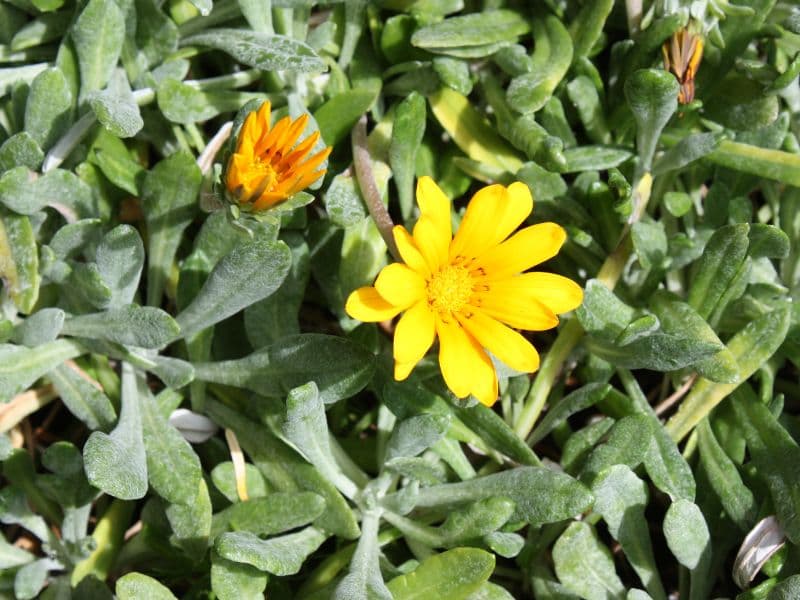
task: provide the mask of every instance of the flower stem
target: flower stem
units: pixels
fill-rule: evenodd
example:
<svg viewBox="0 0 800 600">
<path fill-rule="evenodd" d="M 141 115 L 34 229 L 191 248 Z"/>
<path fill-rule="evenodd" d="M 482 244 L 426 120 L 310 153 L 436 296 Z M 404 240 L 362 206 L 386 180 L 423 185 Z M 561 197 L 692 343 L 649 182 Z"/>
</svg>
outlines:
<svg viewBox="0 0 800 600">
<path fill-rule="evenodd" d="M 358 184 L 370 214 L 394 259 L 398 261 L 402 261 L 393 238 L 392 230 L 394 224 L 386 208 L 383 203 L 372 172 L 371 159 L 367 146 L 366 117 L 364 114 L 356 124 L 353 129 L 351 138 L 352 140 L 353 158 Z"/>
</svg>

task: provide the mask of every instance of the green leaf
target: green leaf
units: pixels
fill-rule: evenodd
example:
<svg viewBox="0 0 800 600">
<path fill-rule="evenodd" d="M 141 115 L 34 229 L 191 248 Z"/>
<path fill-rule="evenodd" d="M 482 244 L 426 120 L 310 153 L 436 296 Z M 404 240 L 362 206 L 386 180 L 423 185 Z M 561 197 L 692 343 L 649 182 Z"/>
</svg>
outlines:
<svg viewBox="0 0 800 600">
<path fill-rule="evenodd" d="M 193 300 L 176 318 L 183 337 L 189 337 L 217 323 L 238 312 L 247 306 L 265 298 L 275 291 L 282 283 L 290 267 L 292 254 L 286 244 L 280 241 L 270 241 L 257 238 L 249 242 L 237 246 L 217 263 L 203 286 Z"/>
<path fill-rule="evenodd" d="M 333 178 L 324 196 L 325 207 L 331 222 L 341 227 L 348 227 L 362 221 L 366 216 L 363 199 L 357 186 L 357 182 L 354 173 L 345 172 L 337 175 Z"/>
<path fill-rule="evenodd" d="M 5 569 L 11 569 L 32 562 L 36 557 L 28 552 L 14 545 L 8 543 L 2 534 L 0 534 L 0 568 Z"/>
<path fill-rule="evenodd" d="M 786 337 L 791 319 L 791 312 L 787 306 L 770 311 L 752 321 L 734 336 L 727 345 L 737 362 L 739 370 L 739 382 L 745 381 L 772 356 L 781 345 Z M 698 423 L 709 414 L 711 410 L 737 387 L 738 383 L 727 384 L 715 383 L 702 378 L 696 382 L 691 391 L 683 401 L 677 413 L 667 422 L 666 429 L 674 440 L 680 440 Z"/>
<path fill-rule="evenodd" d="M 49 377 L 64 404 L 72 414 L 86 424 L 89 429 L 94 430 L 98 429 L 105 430 L 110 429 L 116 418 L 116 412 L 108 397 L 73 369 L 65 365 L 61 365 L 49 372 Z"/>
<path fill-rule="evenodd" d="M 72 92 L 61 70 L 57 68 L 51 68 L 39 74 L 32 83 L 25 109 L 25 130 L 37 143 L 43 149 L 50 149 L 66 131 L 71 124 L 73 103 Z"/>
<path fill-rule="evenodd" d="M 40 63 L 8 68 L 0 68 L 0 98 L 9 93 L 18 82 L 31 83 L 39 73 L 47 69 L 50 65 L 45 62 Z"/>
<path fill-rule="evenodd" d="M 23 566 L 17 571 L 14 581 L 14 597 L 19 600 L 29 600 L 38 596 L 46 581 L 48 572 L 52 568 L 59 568 L 60 564 L 56 561 L 51 559 L 40 559 Z"/>
<path fill-rule="evenodd" d="M 110 306 L 117 307 L 130 304 L 133 300 L 138 287 L 144 261 L 144 248 L 140 237 L 137 231 L 129 225 L 119 225 L 107 233 L 98 246 L 96 254 L 96 261 L 99 272 L 104 281 L 112 292 Z"/>
<path fill-rule="evenodd" d="M 633 155 L 629 150 L 610 146 L 580 146 L 582 147 L 567 148 L 562 151 L 565 164 L 559 171 L 563 173 L 572 173 L 593 170 L 607 170 L 618 166 L 630 159 Z"/>
<path fill-rule="evenodd" d="M 644 457 L 645 469 L 656 487 L 674 499 L 694 500 L 696 489 L 695 481 L 690 467 L 673 440 L 669 436 L 659 421 L 658 422 L 651 414 L 649 420 L 651 432 L 650 444 Z"/>
<path fill-rule="evenodd" d="M 736 277 L 745 259 L 749 241 L 748 236 L 749 228 L 748 224 L 735 224 L 718 228 L 709 240 L 698 264 L 697 272 L 692 279 L 687 300 L 689 304 L 703 318 L 708 320 L 714 312 L 719 312 L 718 304 Z"/>
<path fill-rule="evenodd" d="M 666 293 L 658 291 L 651 298 L 651 306 L 658 317 L 665 331 L 672 334 L 682 333 L 690 338 L 700 340 L 721 346 L 723 345 L 712 328 L 689 304 L 680 301 Z M 730 351 L 724 347 L 715 354 L 694 364 L 693 368 L 708 379 L 723 383 L 735 383 L 738 379 L 738 366 L 735 359 Z"/>
<path fill-rule="evenodd" d="M 54 341 L 62 330 L 65 317 L 64 311 L 56 308 L 46 308 L 37 311 L 16 326 L 12 340 L 16 343 L 33 348 L 42 344 Z"/>
<path fill-rule="evenodd" d="M 40 146 L 27 131 L 22 131 L 11 136 L 0 145 L 0 172 L 8 171 L 17 167 L 26 167 L 31 170 L 38 170 L 42 163 L 44 158 L 44 154 Z M 24 172 L 21 168 L 18 173 Z"/>
<path fill-rule="evenodd" d="M 244 103 L 255 98 L 261 99 L 264 95 L 220 89 L 203 90 L 168 77 L 157 86 L 157 102 L 164 116 L 170 121 L 188 125 L 193 123 L 206 121 L 224 112 L 230 112 L 238 110 Z"/>
<path fill-rule="evenodd" d="M 593 483 L 592 492 L 595 497 L 594 510 L 600 514 L 606 522 L 610 533 L 621 545 L 626 557 L 653 598 L 665 600 L 666 596 L 656 565 L 647 521 L 644 513 L 648 500 L 647 486 L 626 465 L 614 465 L 600 473 Z"/>
<path fill-rule="evenodd" d="M 120 56 L 125 34 L 125 17 L 113 0 L 90 0 L 81 13 L 70 31 L 77 55 L 81 81 L 81 97 L 86 98 L 89 93 L 103 88 L 109 80 Z"/>
<path fill-rule="evenodd" d="M 612 388 L 607 384 L 597 382 L 587 384 L 552 404 L 546 414 L 540 421 L 529 437 L 528 444 L 532 446 L 543 439 L 553 430 L 566 421 L 569 416 L 594 405 L 604 399 Z"/>
<path fill-rule="evenodd" d="M 790 241 L 788 235 L 781 229 L 775 226 L 761 223 L 752 223 L 748 232 L 749 239 L 748 254 L 754 259 L 764 257 L 780 259 L 784 259 L 788 257 L 790 252 Z"/>
<path fill-rule="evenodd" d="M 602 35 L 602 30 L 614 4 L 613 0 L 600 0 L 584 4 L 569 27 L 574 46 L 574 59 L 588 56 Z"/>
<path fill-rule="evenodd" d="M 142 191 L 142 199 L 148 232 L 147 305 L 160 306 L 165 283 L 169 280 L 178 247 L 184 230 L 191 222 L 195 214 L 195 208 L 202 179 L 202 174 L 192 156 L 186 152 L 176 152 L 160 162 L 145 175 Z"/>
<path fill-rule="evenodd" d="M 501 9 L 451 17 L 418 29 L 411 37 L 411 42 L 414 46 L 430 50 L 436 50 L 447 48 L 482 45 L 515 40 L 517 36 L 523 35 L 529 31 L 530 27 L 526 19 L 514 11 Z"/>
<path fill-rule="evenodd" d="M 625 588 L 616 573 L 613 560 L 609 551 L 597 538 L 594 528 L 584 522 L 572 522 L 556 542 L 552 551 L 556 574 L 563 585 L 570 591 L 587 600 L 606 600 L 610 598 L 622 598 L 625 592 Z"/>
<path fill-rule="evenodd" d="M 146 348 L 159 348 L 173 339 L 180 333 L 179 327 L 169 314 L 159 308 L 151 307 L 143 307 L 133 304 L 101 312 L 71 317 L 65 321 L 63 333 L 74 336 L 105 340 L 121 344 Z"/>
<path fill-rule="evenodd" d="M 243 64 L 266 71 L 278 71 L 321 72 L 325 70 L 325 64 L 310 46 L 289 37 L 241 29 L 218 28 L 220 29 L 208 29 L 180 40 L 182 46 L 193 45 L 205 46 L 224 51 Z"/>
<path fill-rule="evenodd" d="M 376 90 L 356 88 L 352 90 L 348 90 L 338 94 L 317 108 L 313 115 L 319 127 L 321 137 L 328 146 L 335 146 L 347 136 L 356 122 L 375 102 L 377 95 Z"/>
<path fill-rule="evenodd" d="M 212 505 L 205 479 L 201 477 L 198 481 L 198 485 L 195 495 L 189 502 L 170 504 L 165 511 L 166 516 L 173 531 L 175 541 L 189 556 L 193 557 L 195 561 L 203 559 L 207 554 L 212 523 Z"/>
<path fill-rule="evenodd" d="M 273 535 L 307 525 L 319 517 L 326 508 L 325 500 L 320 495 L 310 492 L 283 493 L 277 492 L 266 496 L 237 502 L 214 516 L 212 527 L 212 538 L 226 530 L 249 532 L 260 536 Z"/>
<path fill-rule="evenodd" d="M 603 340 L 591 338 L 586 341 L 587 347 L 599 357 L 616 365 L 631 369 L 643 368 L 660 371 L 671 371 L 683 368 L 713 355 L 722 349 L 720 344 L 658 332 L 637 339 L 624 345 L 607 342 Z"/>
<path fill-rule="evenodd" d="M 222 557 L 232 561 L 251 565 L 260 570 L 280 576 L 294 575 L 299 572 L 305 559 L 325 541 L 327 535 L 313 527 L 309 527 L 295 533 L 263 540 L 250 532 L 231 532 L 222 534 L 215 540 L 214 550 Z"/>
<path fill-rule="evenodd" d="M 695 569 L 705 553 L 710 552 L 710 534 L 704 516 L 696 504 L 685 499 L 678 499 L 670 505 L 665 515 L 663 528 L 668 547 L 681 564 L 690 569 Z"/>
<path fill-rule="evenodd" d="M 401 457 L 415 457 L 434 444 L 446 433 L 449 426 L 450 419 L 443 415 L 423 414 L 400 421 L 395 425 L 386 447 L 385 462 Z"/>
<path fill-rule="evenodd" d="M 664 264 L 668 249 L 667 246 L 667 238 L 663 223 L 657 221 L 641 220 L 633 224 L 631 230 L 631 237 L 639 262 L 644 269 L 656 269 L 664 267 Z"/>
<path fill-rule="evenodd" d="M 514 469 L 457 483 L 443 484 L 420 489 L 417 505 L 421 507 L 440 507 L 453 506 L 493 496 L 506 497 L 512 500 L 517 506 L 512 520 L 524 520 L 534 525 L 553 522 L 569 518 L 585 510 L 592 503 L 592 496 L 582 484 L 570 477 L 542 467 L 519 467 Z"/>
<path fill-rule="evenodd" d="M 227 560 L 212 552 L 211 557 L 211 587 L 213 592 L 219 600 L 261 600 L 264 596 L 264 592 L 267 582 L 267 575 L 250 565 Z"/>
<path fill-rule="evenodd" d="M 38 299 L 39 293 L 38 255 L 36 242 L 31 224 L 27 217 L 10 213 L 0 210 L 0 276 L 4 281 L 4 286 L 8 286 L 8 293 L 18 310 L 25 314 L 31 313 Z M 0 201 L 2 201 L 2 191 L 0 191 Z"/>
<path fill-rule="evenodd" d="M 104 90 L 90 92 L 87 96 L 91 107 L 98 120 L 109 132 L 118 137 L 123 138 L 132 137 L 141 130 L 144 124 L 143 120 L 127 79 L 124 73 L 120 68 L 112 72 L 108 85 Z"/>
<path fill-rule="evenodd" d="M 0 400 L 6 401 L 18 393 L 26 389 L 40 377 L 51 371 L 64 361 L 78 356 L 84 352 L 77 344 L 67 340 L 57 340 L 32 348 L 28 348 L 7 344 L 0 344 Z"/>
<path fill-rule="evenodd" d="M 92 202 L 92 191 L 90 187 L 71 172 L 58 169 L 54 169 L 39 177 L 33 174 L 24 167 L 16 167 L 0 176 L 0 203 L 18 213 L 26 215 L 32 215 L 46 206 L 57 204 L 73 209 L 82 206 L 90 206 Z"/>
<path fill-rule="evenodd" d="M 755 524 L 757 512 L 755 499 L 753 494 L 743 481 L 736 466 L 720 445 L 707 419 L 697 425 L 698 439 L 698 445 L 702 464 L 711 486 L 729 517 L 734 521 L 741 531 L 746 532 Z"/>
<path fill-rule="evenodd" d="M 531 449 L 496 412 L 481 404 L 466 408 L 458 405 L 453 407 L 454 414 L 466 425 L 486 441 L 488 446 L 525 465 L 539 466 L 540 462 Z"/>
<path fill-rule="evenodd" d="M 396 106 L 389 152 L 389 162 L 398 192 L 400 208 L 404 219 L 411 218 L 414 202 L 414 186 L 416 153 L 421 143 L 425 131 L 426 107 L 424 97 L 414 91 Z"/>
<path fill-rule="evenodd" d="M 757 147 L 759 146 L 725 140 L 720 143 L 719 148 L 707 156 L 710 161 L 733 170 L 786 183 L 790 185 L 800 186 L 800 155 L 783 151 Z"/>
<path fill-rule="evenodd" d="M 651 164 L 661 132 L 676 110 L 679 85 L 675 77 L 669 72 L 659 69 L 643 69 L 634 72 L 625 82 L 624 88 L 626 100 L 633 113 L 637 127 L 637 150 L 646 171 L 651 170 Z"/>
<path fill-rule="evenodd" d="M 446 598 L 454 600 L 465 600 L 478 590 L 488 579 L 494 570 L 495 560 L 492 554 L 476 548 L 456 548 L 440 554 L 433 555 L 422 561 L 416 569 L 410 573 L 396 577 L 387 583 L 387 587 L 395 600 L 420 600 L 433 597 Z"/>
<path fill-rule="evenodd" d="M 202 472 L 199 459 L 190 445 L 175 428 L 168 424 L 167 420 L 160 414 L 154 400 L 150 394 L 145 394 L 140 400 L 143 436 L 147 459 L 147 474 L 152 489 L 170 503 L 189 504 L 196 496 Z"/>
<path fill-rule="evenodd" d="M 693 162 L 717 150 L 722 140 L 720 135 L 713 133 L 699 133 L 686 136 L 661 156 L 653 166 L 653 175 L 658 176 L 672 170 L 680 169 Z"/>
<path fill-rule="evenodd" d="M 507 96 L 509 106 L 520 113 L 536 112 L 543 107 L 567 72 L 572 61 L 573 53 L 572 39 L 560 19 L 552 15 L 541 18 L 534 18 L 533 23 L 533 34 L 535 45 L 532 59 L 531 72 L 512 79 L 508 87 Z"/>
<path fill-rule="evenodd" d="M 752 392 L 735 394 L 732 403 L 736 418 L 745 435 L 750 456 L 759 476 L 766 484 L 775 507 L 777 517 L 787 536 L 795 544 L 800 538 L 800 477 L 794 466 L 800 458 L 800 447 L 765 405 L 761 404 Z"/>
<path fill-rule="evenodd" d="M 116 595 L 119 600 L 138 600 L 144 598 L 148 598 L 148 600 L 177 600 L 168 588 L 154 579 L 141 573 L 133 572 L 125 575 L 117 580 L 115 589 Z"/>
<path fill-rule="evenodd" d="M 125 500 L 143 498 L 148 489 L 147 464 L 142 431 L 141 410 L 141 398 L 145 384 L 136 375 L 131 365 L 122 363 L 122 395 L 120 416 L 116 427 L 109 435 L 95 430 L 89 437 L 84 448 L 84 459 L 86 475 L 90 483 L 109 495 Z"/>
<path fill-rule="evenodd" d="M 195 363 L 196 378 L 205 381 L 248 388 L 260 394 L 273 397 L 283 397 L 291 390 L 310 381 L 315 382 L 323 403 L 328 404 L 353 395 L 363 388 L 371 378 L 374 366 L 374 356 L 361 346 L 345 338 L 320 334 L 301 334 L 281 339 L 267 347 L 241 359 L 214 363 Z"/>
</svg>

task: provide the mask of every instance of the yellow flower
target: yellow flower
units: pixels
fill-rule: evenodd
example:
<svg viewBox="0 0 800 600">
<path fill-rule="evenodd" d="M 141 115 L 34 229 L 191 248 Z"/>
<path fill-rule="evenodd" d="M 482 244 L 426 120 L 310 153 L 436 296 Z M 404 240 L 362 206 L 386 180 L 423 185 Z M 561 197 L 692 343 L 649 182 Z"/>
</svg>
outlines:
<svg viewBox="0 0 800 600">
<path fill-rule="evenodd" d="M 315 132 L 296 145 L 298 138 L 306 127 L 309 115 L 305 114 L 293 121 L 287 116 L 279 120 L 274 127 L 270 127 L 271 104 L 266 100 L 259 109 L 248 115 L 240 131 L 236 151 L 229 161 L 225 180 L 227 188 L 242 209 L 254 211 L 261 211 L 285 200 L 310 185 L 325 173 L 325 169 L 316 170 L 329 155 L 331 148 L 326 148 L 314 155 L 308 156 L 319 138 L 319 132 Z"/>
<path fill-rule="evenodd" d="M 550 329 L 558 324 L 557 313 L 569 312 L 581 304 L 583 295 L 580 286 L 565 277 L 549 273 L 524 271 L 555 256 L 566 238 L 565 230 L 553 223 L 542 223 L 526 227 L 511 235 L 532 211 L 533 201 L 528 186 L 518 182 L 508 186 L 492 185 L 479 190 L 470 201 L 460 227 L 453 237 L 451 230 L 451 203 L 430 177 L 423 177 L 418 182 L 416 194 L 421 213 L 411 235 L 402 225 L 392 229 L 403 263 L 390 264 L 380 271 L 373 287 L 361 287 L 349 296 L 345 309 L 351 317 L 368 322 L 384 321 L 404 312 L 395 329 L 393 347 L 395 380 L 404 380 L 439 336 L 439 362 L 445 383 L 459 399 L 472 394 L 485 405 L 493 405 L 498 395 L 497 376 L 487 350 L 508 366 L 522 372 L 534 372 L 539 366 L 538 352 L 516 329 L 535 331 Z"/>
</svg>

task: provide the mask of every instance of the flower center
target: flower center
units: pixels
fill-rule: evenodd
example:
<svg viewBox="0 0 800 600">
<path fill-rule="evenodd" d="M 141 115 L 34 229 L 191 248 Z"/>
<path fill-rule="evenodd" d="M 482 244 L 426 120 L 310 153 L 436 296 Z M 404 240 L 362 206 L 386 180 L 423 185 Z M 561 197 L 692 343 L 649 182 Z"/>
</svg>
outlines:
<svg viewBox="0 0 800 600">
<path fill-rule="evenodd" d="M 457 312 L 468 302 L 472 293 L 473 282 L 468 270 L 464 267 L 451 265 L 443 268 L 428 281 L 427 288 L 428 302 L 432 309 L 442 312 Z"/>
</svg>

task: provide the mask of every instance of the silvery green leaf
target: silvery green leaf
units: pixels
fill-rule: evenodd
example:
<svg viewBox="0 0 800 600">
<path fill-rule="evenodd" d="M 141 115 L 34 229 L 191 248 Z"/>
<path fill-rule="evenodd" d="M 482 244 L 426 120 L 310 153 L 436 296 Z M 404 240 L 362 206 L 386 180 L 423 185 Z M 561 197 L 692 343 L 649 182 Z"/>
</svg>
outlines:
<svg viewBox="0 0 800 600">
<path fill-rule="evenodd" d="M 658 176 L 672 170 L 679 169 L 698 159 L 703 157 L 717 149 L 722 139 L 719 134 L 709 132 L 689 135 L 685 137 L 677 144 L 664 153 L 653 165 L 653 175 Z"/>
<path fill-rule="evenodd" d="M 49 377 L 64 404 L 71 413 L 86 424 L 90 430 L 106 430 L 110 429 L 116 418 L 115 410 L 108 397 L 73 369 L 65 365 L 60 365 L 49 373 Z"/>
<path fill-rule="evenodd" d="M 32 215 L 51 203 L 57 203 L 70 208 L 91 204 L 92 192 L 91 188 L 71 172 L 59 169 L 54 169 L 41 176 L 36 176 L 24 167 L 16 167 L 4 173 L 0 178 L 0 202 L 15 212 L 25 215 Z"/>
<path fill-rule="evenodd" d="M 175 428 L 169 425 L 159 412 L 152 396 L 148 393 L 140 397 L 140 402 L 144 441 L 147 459 L 147 471 L 150 484 L 153 490 L 170 503 L 190 503 L 196 495 L 202 473 L 199 459 L 190 445 Z"/>
<path fill-rule="evenodd" d="M 665 516 L 663 527 L 668 547 L 681 564 L 690 569 L 695 569 L 705 554 L 710 553 L 710 535 L 706 521 L 699 507 L 692 502 L 682 499 L 678 499 L 670 505 Z"/>
<path fill-rule="evenodd" d="M 124 15 L 114 0 L 90 0 L 72 27 L 71 34 L 77 55 L 81 78 L 81 97 L 85 98 L 90 92 L 101 89 L 105 86 L 111 76 L 120 55 L 124 39 L 125 27 Z"/>
<path fill-rule="evenodd" d="M 592 491 L 595 497 L 594 510 L 603 516 L 611 534 L 621 545 L 626 557 L 647 589 L 654 598 L 666 599 L 666 595 L 656 565 L 647 521 L 644 513 L 648 499 L 647 486 L 626 465 L 613 465 L 602 472 L 593 482 Z"/>
<path fill-rule="evenodd" d="M 42 344 L 54 341 L 61 331 L 65 317 L 65 313 L 61 309 L 55 308 L 45 308 L 35 312 L 16 326 L 12 339 L 15 343 L 33 348 Z"/>
<path fill-rule="evenodd" d="M 83 219 L 76 222 L 66 224 L 55 233 L 48 244 L 58 258 L 64 260 L 75 256 L 86 247 L 93 246 L 96 241 L 99 241 L 102 228 L 102 220 L 97 218 Z"/>
<path fill-rule="evenodd" d="M 110 305 L 115 307 L 130 304 L 133 300 L 139 283 L 144 261 L 144 248 L 140 237 L 136 229 L 128 225 L 119 225 L 106 234 L 98 246 L 96 256 L 97 267 L 103 279 L 112 291 Z"/>
<path fill-rule="evenodd" d="M 264 590 L 267 584 L 267 575 L 254 567 L 247 564 L 228 560 L 219 556 L 216 552 L 211 552 L 211 589 L 219 600 L 261 600 L 264 596 Z"/>
<path fill-rule="evenodd" d="M 447 415 L 441 415 L 423 414 L 406 419 L 396 424 L 388 443 L 385 458 L 387 462 L 395 458 L 402 457 L 413 457 L 419 454 L 439 440 L 447 431 L 450 420 Z"/>
<path fill-rule="evenodd" d="M 121 69 L 116 69 L 112 74 L 105 90 L 90 92 L 87 96 L 91 107 L 99 122 L 110 132 L 116 136 L 122 138 L 132 137 L 141 130 L 144 124 L 137 104 L 135 100 L 126 76 Z"/>
<path fill-rule="evenodd" d="M 310 381 L 314 382 L 324 403 L 329 404 L 353 395 L 362 389 L 371 378 L 375 364 L 374 357 L 367 349 L 345 338 L 320 334 L 300 334 L 286 337 L 242 359 L 209 363 L 195 363 L 196 378 L 203 381 L 243 387 L 266 396 L 283 397 L 291 390 Z"/>
<path fill-rule="evenodd" d="M 0 145 L 0 172 L 11 170 L 15 167 L 26 167 L 31 170 L 38 170 L 42 163 L 44 158 L 44 154 L 40 146 L 28 132 L 22 131 L 11 136 Z"/>
<path fill-rule="evenodd" d="M 38 596 L 46 581 L 49 570 L 63 568 L 61 564 L 56 561 L 49 558 L 44 558 L 25 565 L 18 570 L 14 579 L 14 598 L 21 600 L 29 600 Z"/>
<path fill-rule="evenodd" d="M 342 227 L 350 226 L 362 220 L 366 215 L 362 197 L 358 189 L 354 173 L 345 172 L 339 174 L 334 177 L 323 198 L 326 210 L 332 222 Z"/>
<path fill-rule="evenodd" d="M 117 498 L 128 500 L 142 498 L 148 490 L 147 464 L 142 431 L 141 406 L 144 382 L 140 381 L 133 369 L 127 362 L 122 364 L 122 395 L 120 416 L 116 427 L 109 435 L 95 430 L 89 437 L 84 448 L 84 459 L 87 478 L 91 484 L 108 494 Z"/>
<path fill-rule="evenodd" d="M 7 344 L 0 344 L 0 399 L 7 400 L 16 394 L 26 389 L 40 377 L 53 369 L 66 360 L 79 356 L 84 351 L 76 344 L 68 340 L 57 340 L 39 346 L 35 348 L 28 348 Z"/>
<path fill-rule="evenodd" d="M 590 407 L 605 398 L 611 388 L 609 384 L 595 383 L 590 383 L 564 397 L 552 404 L 545 416 L 541 419 L 527 441 L 532 445 L 541 440 L 573 414 Z"/>
<path fill-rule="evenodd" d="M 439 22 L 418 29 L 411 38 L 411 43 L 416 46 L 427 49 L 456 47 L 487 44 L 496 42 L 512 40 L 530 30 L 527 20 L 517 13 L 510 10 L 493 10 L 468 15 L 451 17 Z"/>
<path fill-rule="evenodd" d="M 44 542 L 48 541 L 48 527 L 43 517 L 34 513 L 28 505 L 25 492 L 22 488 L 12 485 L 6 485 L 0 492 L 0 522 L 6 525 L 20 525 Z"/>
<path fill-rule="evenodd" d="M 413 184 L 415 172 L 415 157 L 425 131 L 426 104 L 423 96 L 414 92 L 397 105 L 389 150 L 389 161 L 398 191 L 400 206 L 404 219 L 409 219 L 412 213 L 414 193 Z"/>
<path fill-rule="evenodd" d="M 495 531 L 486 535 L 482 538 L 484 542 L 495 553 L 506 558 L 513 558 L 519 555 L 525 545 L 525 539 L 518 534 L 499 531 Z"/>
<path fill-rule="evenodd" d="M 307 72 L 320 72 L 325 70 L 325 64 L 309 46 L 304 43 L 282 35 L 264 33 L 243 29 L 234 29 L 221 28 L 206 30 L 183 39 L 180 45 L 195 45 L 206 46 L 226 52 L 240 62 L 249 66 L 267 71 L 277 70 Z"/>
<path fill-rule="evenodd" d="M 469 598 L 482 587 L 492 574 L 495 564 L 495 558 L 492 554 L 476 548 L 465 548 L 451 549 L 440 554 L 435 554 L 425 559 L 410 573 L 396 577 L 388 582 L 387 586 L 394 600 L 410 600 L 424 597 L 429 594 L 434 597 L 447 598 Z"/>
<path fill-rule="evenodd" d="M 244 532 L 232 532 L 224 533 L 217 537 L 214 546 L 216 552 L 225 559 L 252 565 L 260 570 L 280 576 L 294 575 L 298 572 L 306 558 L 324 542 L 327 536 L 321 530 L 309 526 L 299 532 L 263 540 L 252 533 Z"/>
<path fill-rule="evenodd" d="M 200 477 L 197 482 L 196 494 L 186 503 L 180 503 L 170 504 L 166 509 L 165 514 L 174 534 L 173 542 L 183 549 L 185 553 L 196 560 L 200 560 L 207 555 L 212 523 L 212 505 L 207 485 L 205 479 Z"/>
<path fill-rule="evenodd" d="M 168 281 L 182 233 L 194 217 L 202 176 L 193 157 L 187 152 L 177 152 L 159 163 L 145 175 L 142 193 L 142 197 L 148 233 L 147 305 L 159 306 L 165 282 Z"/>
<path fill-rule="evenodd" d="M 380 553 L 377 539 L 380 513 L 374 510 L 367 510 L 362 519 L 362 531 L 354 554 L 350 563 L 349 572 L 337 585 L 332 595 L 333 600 L 357 600 L 361 598 L 370 598 L 374 600 L 389 600 L 394 597 L 387 588 L 384 582 L 379 563 Z"/>
<path fill-rule="evenodd" d="M 310 492 L 283 493 L 275 492 L 259 498 L 253 498 L 246 501 L 238 501 L 215 515 L 212 524 L 212 538 L 226 530 L 245 531 L 261 536 L 278 534 L 309 524 L 322 514 L 326 506 L 323 498 L 317 494 Z"/>
<path fill-rule="evenodd" d="M 236 473 L 232 461 L 225 461 L 216 465 L 211 471 L 211 479 L 218 491 L 222 493 L 231 503 L 236 503 L 241 501 L 237 488 Z M 245 463 L 245 479 L 247 495 L 250 500 L 266 496 L 268 493 L 268 486 L 263 476 L 256 466 L 250 463 Z"/>
<path fill-rule="evenodd" d="M 39 63 L 15 67 L 5 68 L 0 68 L 0 97 L 4 96 L 10 92 L 14 85 L 20 82 L 29 83 L 33 81 L 37 75 L 49 67 L 49 63 Z"/>
<path fill-rule="evenodd" d="M 219 261 L 194 299 L 176 318 L 183 337 L 188 337 L 234 314 L 244 308 L 270 295 L 280 286 L 289 269 L 291 261 L 291 252 L 284 242 L 270 241 L 257 238 L 252 241 L 239 245 Z"/>
<path fill-rule="evenodd" d="M 651 169 L 652 160 L 661 132 L 676 110 L 679 87 L 677 80 L 671 73 L 660 69 L 641 69 L 633 73 L 625 82 L 624 86 L 625 96 L 635 118 L 637 127 L 637 150 L 646 171 Z"/>
<path fill-rule="evenodd" d="M 563 585 L 570 591 L 587 600 L 605 600 L 609 598 L 621 598 L 625 592 L 624 586 L 615 571 L 614 563 L 609 551 L 597 538 L 594 528 L 583 521 L 572 522 L 556 542 L 552 551 L 556 574 Z"/>
<path fill-rule="evenodd" d="M 144 598 L 148 598 L 148 600 L 177 600 L 168 588 L 153 578 L 138 572 L 133 572 L 125 575 L 117 580 L 115 589 L 118 600 L 138 600 Z"/>
<path fill-rule="evenodd" d="M 133 304 L 129 304 L 101 312 L 71 317 L 64 322 L 63 333 L 67 335 L 105 340 L 121 344 L 146 348 L 158 348 L 172 340 L 179 334 L 180 330 L 177 324 L 168 313 L 156 307 L 143 307 Z"/>
<path fill-rule="evenodd" d="M 11 569 L 29 563 L 35 559 L 34 555 L 6 541 L 4 536 L 0 533 L 0 568 L 5 569 Z"/>
<path fill-rule="evenodd" d="M 32 226 L 28 217 L 7 212 L 0 208 L 0 276 L 3 280 L 7 292 L 17 309 L 24 314 L 28 314 L 32 312 L 39 296 L 40 278 L 39 273 L 37 245 Z M 0 202 L 2 202 L 2 192 L 0 192 Z"/>
<path fill-rule="evenodd" d="M 73 104 L 72 92 L 60 68 L 54 67 L 40 73 L 32 83 L 25 109 L 25 130 L 38 144 L 44 150 L 50 149 L 66 131 L 71 124 Z"/>
</svg>

